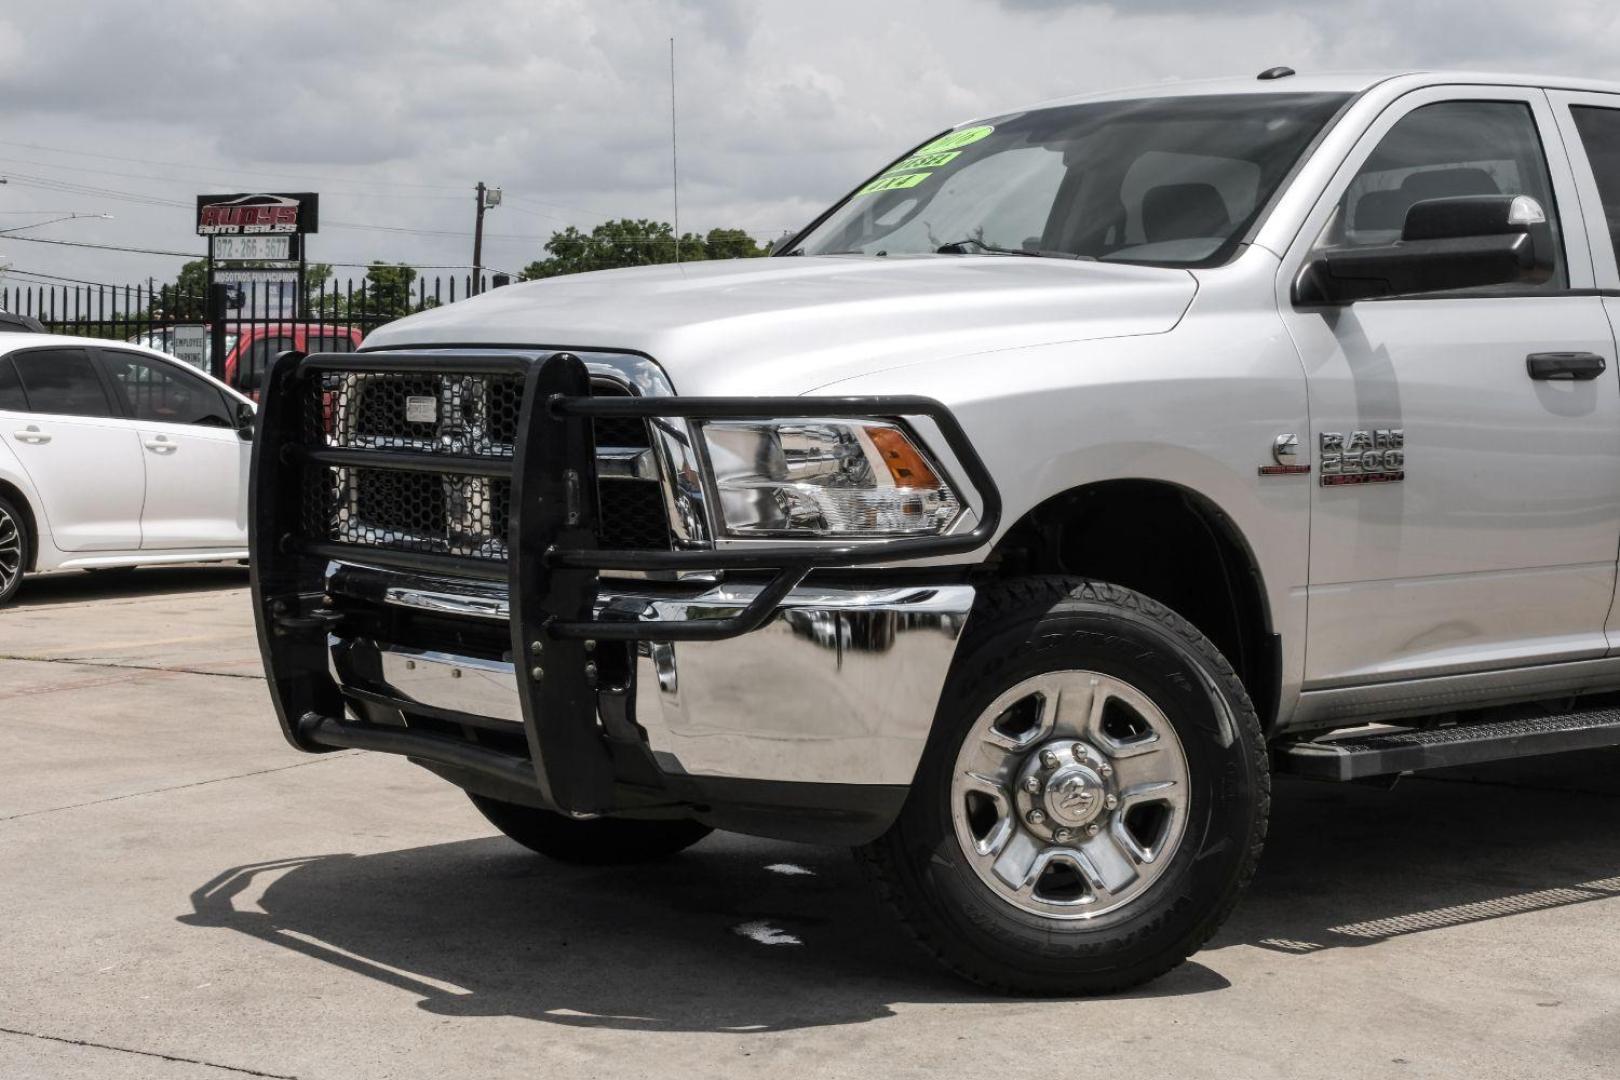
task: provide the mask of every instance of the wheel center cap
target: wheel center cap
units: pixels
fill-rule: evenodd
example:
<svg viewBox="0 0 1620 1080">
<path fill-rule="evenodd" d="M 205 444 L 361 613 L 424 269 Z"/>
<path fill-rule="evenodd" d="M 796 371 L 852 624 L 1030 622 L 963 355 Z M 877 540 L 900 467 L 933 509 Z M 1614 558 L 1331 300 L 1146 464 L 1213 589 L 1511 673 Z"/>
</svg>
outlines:
<svg viewBox="0 0 1620 1080">
<path fill-rule="evenodd" d="M 1085 766 L 1071 765 L 1055 772 L 1046 783 L 1043 801 L 1049 818 L 1066 826 L 1085 826 L 1102 814 L 1106 792 L 1105 784 L 1097 773 Z"/>
</svg>

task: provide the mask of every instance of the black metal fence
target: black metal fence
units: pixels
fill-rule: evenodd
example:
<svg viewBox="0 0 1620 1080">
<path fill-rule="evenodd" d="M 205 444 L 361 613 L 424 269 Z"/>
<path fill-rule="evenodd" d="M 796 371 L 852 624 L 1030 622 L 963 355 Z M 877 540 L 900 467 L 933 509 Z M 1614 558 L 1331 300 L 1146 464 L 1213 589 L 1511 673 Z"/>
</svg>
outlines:
<svg viewBox="0 0 1620 1080">
<path fill-rule="evenodd" d="M 296 284 L 267 280 L 229 284 L 222 318 L 212 319 L 205 290 L 169 285 L 33 284 L 16 280 L 0 284 L 0 310 L 37 319 L 49 332 L 135 343 L 165 351 L 215 375 L 245 393 L 254 394 L 275 355 L 287 350 L 350 352 L 375 328 L 405 315 L 467 298 L 475 285 L 470 275 L 428 278 L 386 267 L 379 275 L 339 282 L 334 278 L 299 290 Z M 484 277 L 477 292 L 505 282 Z M 216 355 L 222 339 L 225 354 Z"/>
</svg>

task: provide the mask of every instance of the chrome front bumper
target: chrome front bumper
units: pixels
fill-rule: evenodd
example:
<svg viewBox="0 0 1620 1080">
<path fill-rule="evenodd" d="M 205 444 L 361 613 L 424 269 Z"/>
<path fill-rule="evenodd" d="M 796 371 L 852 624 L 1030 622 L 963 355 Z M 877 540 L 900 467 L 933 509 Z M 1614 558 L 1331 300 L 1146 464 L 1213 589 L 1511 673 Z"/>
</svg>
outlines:
<svg viewBox="0 0 1620 1080">
<path fill-rule="evenodd" d="M 850 785 L 910 785 L 976 590 L 964 584 L 867 590 L 803 586 L 793 591 L 766 625 L 753 632 L 719 642 L 636 642 L 632 714 L 663 772 L 700 777 Z M 522 712 L 512 663 L 334 635 L 329 638 L 330 671 L 344 690 L 471 718 L 489 727 L 521 729 Z M 596 615 L 644 621 L 722 618 L 736 614 L 758 595 L 762 586 L 726 584 L 688 595 L 661 594 L 651 583 L 604 581 Z M 376 598 L 389 605 L 427 613 L 505 622 L 509 615 L 502 586 L 399 577 Z M 333 566 L 329 587 L 342 592 L 342 567 Z"/>
</svg>

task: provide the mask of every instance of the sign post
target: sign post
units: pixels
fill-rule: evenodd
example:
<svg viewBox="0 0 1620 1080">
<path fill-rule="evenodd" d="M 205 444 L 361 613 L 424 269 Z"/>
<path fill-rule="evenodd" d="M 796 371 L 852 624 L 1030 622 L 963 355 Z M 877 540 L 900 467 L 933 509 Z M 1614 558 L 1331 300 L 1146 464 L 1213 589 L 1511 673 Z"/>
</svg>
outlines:
<svg viewBox="0 0 1620 1080">
<path fill-rule="evenodd" d="M 246 317 L 251 320 L 256 314 L 253 297 L 269 297 L 272 285 L 278 289 L 277 319 L 287 314 L 286 289 L 294 290 L 289 312 L 295 319 L 303 316 L 306 266 L 303 237 L 318 230 L 318 193 L 241 193 L 224 195 L 198 195 L 196 233 L 209 238 L 207 315 L 213 356 L 209 365 L 216 377 L 225 378 L 225 314 L 232 292 L 246 299 L 236 307 L 246 307 Z"/>
<path fill-rule="evenodd" d="M 207 288 L 206 317 L 210 343 L 208 354 L 209 373 L 218 380 L 226 381 L 226 333 L 225 316 L 228 300 L 228 285 L 214 284 L 210 273 L 210 282 Z"/>
</svg>

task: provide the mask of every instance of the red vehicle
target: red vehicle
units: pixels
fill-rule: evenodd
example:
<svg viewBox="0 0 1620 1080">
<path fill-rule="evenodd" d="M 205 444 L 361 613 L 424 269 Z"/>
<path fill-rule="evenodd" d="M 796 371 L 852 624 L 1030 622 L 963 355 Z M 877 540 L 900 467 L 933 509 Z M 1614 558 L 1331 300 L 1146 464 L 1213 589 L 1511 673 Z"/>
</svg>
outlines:
<svg viewBox="0 0 1620 1080">
<path fill-rule="evenodd" d="M 305 352 L 353 352 L 359 347 L 364 333 L 357 328 L 330 324 L 308 323 L 244 323 L 240 325 L 239 335 L 226 355 L 224 381 L 256 401 L 266 371 L 280 353 L 290 350 Z"/>
</svg>

